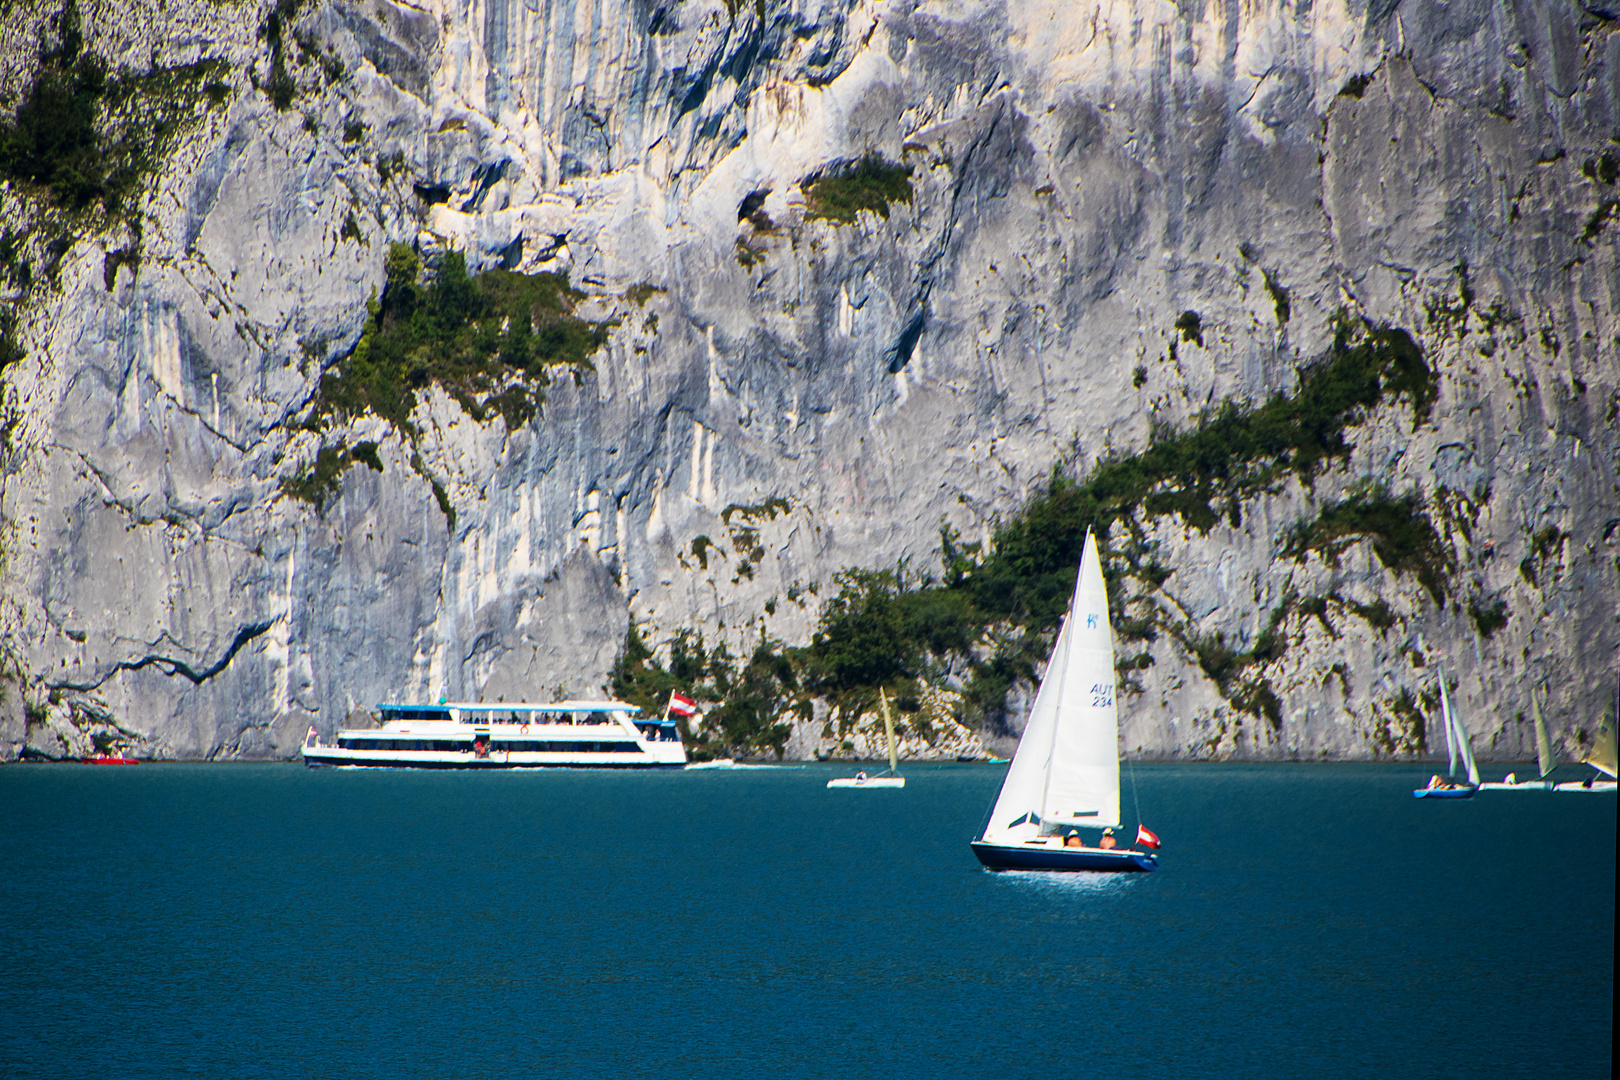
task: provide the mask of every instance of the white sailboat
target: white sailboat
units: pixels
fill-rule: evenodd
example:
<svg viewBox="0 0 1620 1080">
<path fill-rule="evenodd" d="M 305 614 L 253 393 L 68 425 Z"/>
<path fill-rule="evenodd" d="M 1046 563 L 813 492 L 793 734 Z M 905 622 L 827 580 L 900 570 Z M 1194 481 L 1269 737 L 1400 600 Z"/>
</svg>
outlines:
<svg viewBox="0 0 1620 1080">
<path fill-rule="evenodd" d="M 894 724 L 885 691 L 880 688 L 881 710 L 885 728 L 890 766 L 887 775 L 869 777 L 864 771 L 851 778 L 836 778 L 828 781 L 827 788 L 903 788 L 906 780 L 897 773 L 897 748 Z"/>
<path fill-rule="evenodd" d="M 1096 539 L 1088 531 L 1075 590 L 1018 747 L 981 837 L 970 845 L 982 864 L 990 869 L 1150 871 L 1158 865 L 1154 852 L 1115 848 L 1111 832 L 1121 825 L 1116 679 L 1107 596 Z M 1157 848 L 1157 837 L 1139 826 L 1137 840 Z M 1081 830 L 1102 830 L 1102 836 L 1088 844 Z"/>
<path fill-rule="evenodd" d="M 1514 773 L 1509 773 L 1501 782 L 1487 782 L 1480 784 L 1481 790 L 1552 790 L 1554 785 L 1546 779 L 1556 765 L 1550 739 L 1536 694 L 1532 689 L 1531 703 L 1540 779 L 1533 781 L 1519 781 Z"/>
<path fill-rule="evenodd" d="M 1617 788 L 1617 746 L 1614 725 L 1609 715 L 1600 720 L 1598 731 L 1591 747 L 1581 758 L 1582 763 L 1590 766 L 1609 779 L 1601 779 L 1597 776 L 1590 777 L 1585 781 L 1556 784 L 1556 791 L 1615 792 Z M 1620 716 L 1620 691 L 1617 691 L 1616 716 Z"/>
<path fill-rule="evenodd" d="M 1472 751 L 1468 733 L 1451 707 L 1444 673 L 1438 669 L 1442 718 L 1448 746 L 1448 781 L 1443 781 L 1437 776 L 1432 777 L 1427 787 L 1413 791 L 1414 797 L 1453 799 L 1472 797 L 1479 788 L 1481 781 Z M 1455 779 L 1459 760 L 1465 767 L 1467 780 L 1464 784 Z"/>
</svg>

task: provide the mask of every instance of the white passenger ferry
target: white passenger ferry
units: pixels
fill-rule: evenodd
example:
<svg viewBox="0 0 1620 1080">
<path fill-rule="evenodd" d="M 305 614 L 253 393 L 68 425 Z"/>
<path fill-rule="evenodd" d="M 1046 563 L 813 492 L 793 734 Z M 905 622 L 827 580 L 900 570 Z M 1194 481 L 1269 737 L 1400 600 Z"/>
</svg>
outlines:
<svg viewBox="0 0 1620 1080">
<path fill-rule="evenodd" d="M 547 704 L 442 703 L 437 705 L 381 704 L 381 728 L 339 730 L 335 745 L 322 745 L 313 727 L 301 751 L 308 766 L 451 768 L 664 768 L 685 766 L 686 754 L 674 719 L 644 717 L 637 706 L 617 701 L 566 701 Z"/>
</svg>

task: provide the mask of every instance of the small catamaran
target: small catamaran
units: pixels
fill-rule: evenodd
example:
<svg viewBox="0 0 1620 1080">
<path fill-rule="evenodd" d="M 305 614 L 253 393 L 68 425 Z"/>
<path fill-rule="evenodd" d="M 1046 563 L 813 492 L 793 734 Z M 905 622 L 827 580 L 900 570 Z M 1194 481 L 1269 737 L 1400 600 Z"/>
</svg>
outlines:
<svg viewBox="0 0 1620 1080">
<path fill-rule="evenodd" d="M 1590 748 L 1581 757 L 1581 762 L 1594 768 L 1599 775 L 1589 777 L 1583 781 L 1559 783 L 1554 788 L 1558 791 L 1613 792 L 1617 791 L 1617 746 L 1615 728 L 1609 716 L 1604 716 L 1599 720 L 1598 730 Z M 1617 691 L 1615 716 L 1620 718 L 1620 691 Z"/>
<path fill-rule="evenodd" d="M 906 780 L 897 773 L 897 748 L 895 730 L 886 693 L 880 688 L 881 708 L 885 729 L 890 766 L 887 774 L 869 778 L 863 770 L 852 778 L 836 778 L 828 781 L 827 788 L 903 788 Z"/>
<path fill-rule="evenodd" d="M 1429 785 L 1412 793 L 1418 798 L 1460 799 L 1472 797 L 1478 789 L 1481 781 L 1467 732 L 1451 707 L 1443 670 L 1439 675 L 1441 709 L 1448 749 L 1448 776 L 1451 780 L 1443 781 L 1437 776 L 1431 777 Z M 1467 783 L 1457 782 L 1455 777 L 1459 760 L 1465 765 Z"/>
<path fill-rule="evenodd" d="M 1533 717 L 1538 766 L 1540 779 L 1533 781 L 1519 781 L 1514 773 L 1509 773 L 1501 782 L 1484 782 L 1479 785 L 1481 790 L 1552 790 L 1554 785 L 1547 777 L 1557 766 L 1547 728 L 1534 690 L 1531 691 L 1531 709 Z"/>
<path fill-rule="evenodd" d="M 1112 830 L 1121 826 L 1116 679 L 1107 596 L 1096 539 L 1088 532 L 1072 599 L 1019 744 L 981 837 L 970 844 L 977 858 L 989 870 L 1152 871 L 1158 867 L 1155 852 L 1114 847 Z M 1150 848 L 1159 847 L 1158 837 L 1139 824 L 1136 841 Z M 1100 830 L 1101 836 L 1088 844 L 1080 830 Z"/>
</svg>

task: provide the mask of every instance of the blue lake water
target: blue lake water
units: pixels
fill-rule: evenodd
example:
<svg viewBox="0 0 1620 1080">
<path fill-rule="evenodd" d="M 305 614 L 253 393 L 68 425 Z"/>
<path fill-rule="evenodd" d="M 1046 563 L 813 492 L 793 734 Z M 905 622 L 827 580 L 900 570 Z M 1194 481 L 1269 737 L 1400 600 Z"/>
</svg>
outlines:
<svg viewBox="0 0 1620 1080">
<path fill-rule="evenodd" d="M 479 774 L 312 770 L 295 765 L 147 765 L 131 768 L 37 765 L 0 768 L 0 1074 L 9 1077 L 711 1077 L 1468 1076 L 1609 1077 L 1612 1057 L 1616 802 L 1614 796 L 1489 792 L 1467 803 L 1412 799 L 1426 768 L 1370 765 L 1152 765 L 1135 767 L 1145 821 L 1165 840 L 1160 873 L 1109 877 L 984 873 L 969 851 L 1005 767 L 912 764 L 904 791 L 826 790 L 849 766 L 649 774 L 569 772 Z"/>
</svg>

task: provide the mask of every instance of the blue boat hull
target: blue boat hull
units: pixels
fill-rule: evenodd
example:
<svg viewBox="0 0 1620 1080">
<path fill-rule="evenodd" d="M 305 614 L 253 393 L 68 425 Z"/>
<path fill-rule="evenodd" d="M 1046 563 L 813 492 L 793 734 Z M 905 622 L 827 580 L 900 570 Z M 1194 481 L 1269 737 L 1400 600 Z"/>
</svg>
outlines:
<svg viewBox="0 0 1620 1080">
<path fill-rule="evenodd" d="M 1084 848 L 1039 847 L 1027 845 L 1006 846 L 973 841 L 970 846 L 981 863 L 991 871 L 1012 870 L 1081 871 L 1102 872 L 1151 872 L 1157 868 L 1157 854 L 1132 850 L 1107 850 Z"/>
<path fill-rule="evenodd" d="M 1425 798 L 1446 799 L 1464 799 L 1473 797 L 1478 789 L 1473 787 L 1461 787 L 1457 788 L 1431 788 L 1417 789 L 1413 791 L 1414 797 L 1421 799 Z"/>
</svg>

